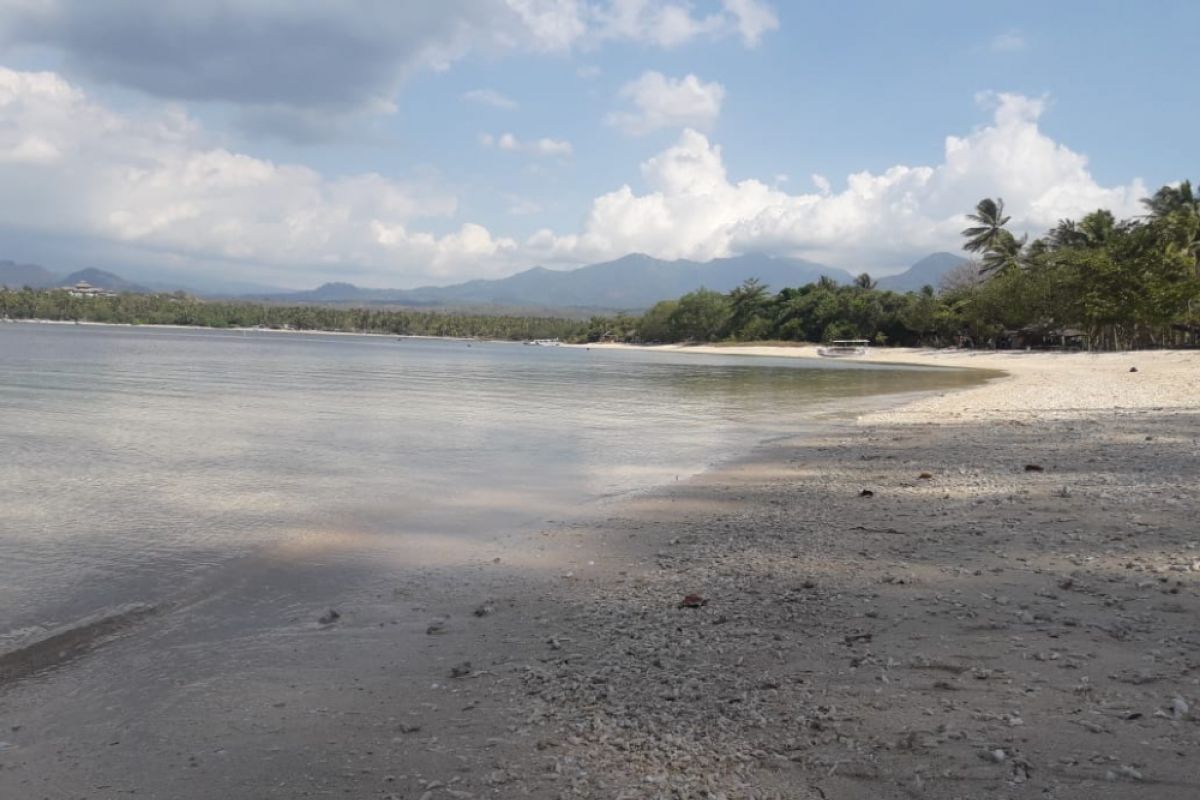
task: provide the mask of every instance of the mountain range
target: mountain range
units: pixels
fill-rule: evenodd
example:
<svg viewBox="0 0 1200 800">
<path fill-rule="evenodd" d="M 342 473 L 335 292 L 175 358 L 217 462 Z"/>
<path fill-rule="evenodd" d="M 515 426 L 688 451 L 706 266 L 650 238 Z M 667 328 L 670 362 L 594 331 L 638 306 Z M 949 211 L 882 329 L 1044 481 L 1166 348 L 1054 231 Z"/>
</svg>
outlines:
<svg viewBox="0 0 1200 800">
<path fill-rule="evenodd" d="M 797 259 L 778 258 L 757 254 L 700 262 L 684 260 L 665 261 L 636 253 L 614 260 L 569 270 L 552 270 L 538 266 L 503 279 L 476 280 L 444 287 L 427 286 L 408 290 L 362 289 L 346 283 L 328 283 L 314 290 L 273 296 L 269 299 L 309 302 L 366 302 L 424 306 L 460 306 L 483 305 L 565 308 L 644 309 L 661 300 L 670 299 L 702 287 L 725 292 L 753 276 L 772 287 L 799 286 L 826 276 L 840 283 L 852 281 L 852 276 L 843 270 Z"/>
<path fill-rule="evenodd" d="M 945 252 L 937 252 L 923 258 L 901 273 L 881 278 L 877 281 L 877 288 L 900 292 L 917 291 L 928 285 L 938 289 L 940 280 L 944 275 L 967 261 L 963 256 Z"/>
<path fill-rule="evenodd" d="M 38 289 L 72 286 L 80 282 L 86 282 L 93 286 L 119 292 L 148 293 L 152 290 L 138 284 L 128 281 L 113 273 L 95 268 L 86 268 L 61 277 L 39 265 L 33 264 L 20 264 L 10 260 L 1 260 L 0 265 L 0 286 L 11 288 L 27 287 Z"/>
<path fill-rule="evenodd" d="M 508 308 L 642 310 L 662 300 L 675 298 L 702 287 L 725 293 L 752 276 L 774 290 L 807 284 L 825 277 L 846 285 L 855 278 L 846 270 L 800 259 L 751 254 L 702 262 L 686 260 L 667 261 L 640 254 L 632 254 L 618 259 L 565 271 L 535 267 L 505 278 L 474 280 L 448 286 L 428 286 L 405 290 L 361 288 L 349 283 L 327 283 L 313 290 L 240 294 L 236 297 L 261 301 L 324 304 L 381 304 L 435 308 L 503 307 Z M 81 280 L 101 288 L 122 292 L 148 292 L 152 290 L 110 272 L 91 268 L 60 277 L 37 265 L 0 261 L 0 286 L 44 288 L 72 285 Z M 965 260 L 950 253 L 935 253 L 920 260 L 903 273 L 879 279 L 878 288 L 905 291 L 937 284 L 940 276 Z M 154 285 L 155 290 L 186 289 Z"/>
</svg>

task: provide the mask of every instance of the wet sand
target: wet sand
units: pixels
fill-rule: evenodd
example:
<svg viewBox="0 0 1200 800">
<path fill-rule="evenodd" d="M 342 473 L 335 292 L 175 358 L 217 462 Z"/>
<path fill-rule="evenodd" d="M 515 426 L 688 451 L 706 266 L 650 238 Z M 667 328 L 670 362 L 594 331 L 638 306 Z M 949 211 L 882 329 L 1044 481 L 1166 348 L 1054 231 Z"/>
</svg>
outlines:
<svg viewBox="0 0 1200 800">
<path fill-rule="evenodd" d="M 1200 535 L 1196 531 L 1195 466 L 1200 447 L 1200 353 L 990 356 L 888 351 L 896 361 L 1005 369 L 1009 378 L 828 424 L 826 432 L 771 444 L 740 462 L 608 508 L 606 512 L 393 571 L 383 545 L 323 546 L 262 555 L 219 591 L 114 632 L 83 657 L 0 688 L 0 798 L 374 797 L 1079 798 L 1192 798 L 1200 794 Z"/>
</svg>

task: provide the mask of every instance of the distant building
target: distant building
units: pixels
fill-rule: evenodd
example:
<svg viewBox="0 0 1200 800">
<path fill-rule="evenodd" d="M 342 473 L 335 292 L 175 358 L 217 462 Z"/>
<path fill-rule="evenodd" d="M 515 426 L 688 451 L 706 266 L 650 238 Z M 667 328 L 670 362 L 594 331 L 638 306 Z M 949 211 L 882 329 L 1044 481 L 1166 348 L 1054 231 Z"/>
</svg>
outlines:
<svg viewBox="0 0 1200 800">
<path fill-rule="evenodd" d="M 116 296 L 116 293 L 102 288 L 93 286 L 85 281 L 80 281 L 73 286 L 69 287 L 62 287 L 73 297 L 80 297 L 87 298 Z"/>
</svg>

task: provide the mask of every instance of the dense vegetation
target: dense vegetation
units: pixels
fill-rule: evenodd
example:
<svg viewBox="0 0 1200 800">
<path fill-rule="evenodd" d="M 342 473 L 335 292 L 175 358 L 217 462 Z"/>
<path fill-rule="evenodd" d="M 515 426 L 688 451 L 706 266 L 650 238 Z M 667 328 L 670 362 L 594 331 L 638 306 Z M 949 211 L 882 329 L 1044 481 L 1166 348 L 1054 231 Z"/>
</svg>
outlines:
<svg viewBox="0 0 1200 800">
<path fill-rule="evenodd" d="M 489 315 L 363 308 L 337 308 L 311 305 L 289 306 L 241 302 L 204 301 L 179 293 L 171 295 L 122 294 L 110 297 L 74 297 L 64 290 L 0 290 L 0 318 L 26 319 L 73 320 L 108 323 L 184 325 L 220 328 L 260 326 L 273 329 L 314 330 L 519 340 L 545 338 L 574 338 L 580 336 L 583 325 L 579 321 L 549 317 Z"/>
<path fill-rule="evenodd" d="M 1187 181 L 1163 188 L 1145 202 L 1147 213 L 1141 218 L 1118 221 L 1110 211 L 1098 210 L 1078 220 L 1062 220 L 1046 235 L 1031 242 L 1008 231 L 1003 200 L 984 199 L 968 217 L 964 249 L 980 258 L 943 277 L 940 287 L 902 294 L 878 290 L 867 274 L 845 287 L 827 279 L 774 293 L 754 278 L 725 294 L 703 289 L 657 304 L 641 315 L 597 316 L 586 322 L 551 317 L 486 315 L 425 311 L 264 305 L 244 302 L 204 302 L 182 294 L 76 298 L 65 291 L 0 290 L 0 317 L 150 324 L 279 328 L 507 339 L 558 338 L 579 341 L 679 342 L 868 339 L 880 344 L 1006 346 L 1047 344 L 1109 349 L 1200 344 L 1200 198 Z"/>
<path fill-rule="evenodd" d="M 725 294 L 701 289 L 676 300 L 661 302 L 640 317 L 595 318 L 589 326 L 589 338 L 610 337 L 643 341 L 822 341 L 857 338 L 898 345 L 943 345 L 963 343 L 985 346 L 1056 344 L 1100 349 L 1192 345 L 1200 342 L 1200 197 L 1187 182 L 1163 188 L 1145 202 L 1146 216 L 1118 222 L 1110 211 L 1098 210 L 1077 221 L 1063 220 L 1043 237 L 1030 242 L 1009 232 L 1002 200 L 984 199 L 968 217 L 964 249 L 981 257 L 944 277 L 940 287 L 904 294 L 877 290 L 868 275 L 861 275 L 852 286 L 840 286 L 829 280 L 772 293 L 753 279 Z"/>
</svg>

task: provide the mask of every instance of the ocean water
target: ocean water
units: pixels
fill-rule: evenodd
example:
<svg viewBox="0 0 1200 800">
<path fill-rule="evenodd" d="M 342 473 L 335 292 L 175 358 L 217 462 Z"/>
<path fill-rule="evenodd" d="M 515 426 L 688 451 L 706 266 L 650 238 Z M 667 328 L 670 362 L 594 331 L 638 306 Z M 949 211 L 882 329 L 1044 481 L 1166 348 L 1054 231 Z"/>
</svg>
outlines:
<svg viewBox="0 0 1200 800">
<path fill-rule="evenodd" d="M 431 542 L 464 540 L 532 525 L 705 469 L 767 440 L 805 430 L 821 414 L 867 396 L 957 387 L 979 379 L 961 371 L 826 362 L 380 337 L 0 323 L 0 653 L 33 630 L 48 630 L 133 602 L 156 602 L 197 577 L 266 546 L 322 534 Z"/>
</svg>

